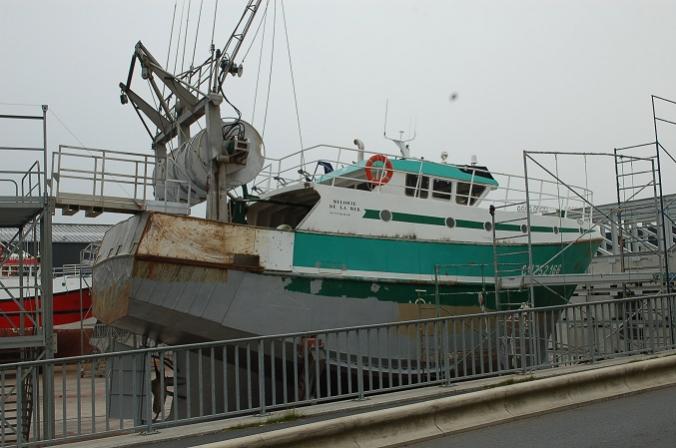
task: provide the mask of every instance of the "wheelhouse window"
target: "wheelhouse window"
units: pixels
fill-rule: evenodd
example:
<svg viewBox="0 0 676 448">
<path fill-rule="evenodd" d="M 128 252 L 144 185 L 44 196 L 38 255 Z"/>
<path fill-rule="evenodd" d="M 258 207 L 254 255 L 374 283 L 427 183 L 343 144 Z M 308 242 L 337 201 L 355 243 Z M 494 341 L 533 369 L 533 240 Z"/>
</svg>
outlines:
<svg viewBox="0 0 676 448">
<path fill-rule="evenodd" d="M 445 200 L 450 200 L 452 196 L 452 189 L 453 181 L 448 181 L 437 179 L 433 179 L 432 197 Z"/>
<path fill-rule="evenodd" d="M 485 186 L 467 183 L 458 182 L 457 186 L 456 195 L 456 201 L 458 204 L 469 205 L 474 205 L 481 196 L 485 190 Z"/>
<path fill-rule="evenodd" d="M 413 174 L 406 174 L 406 184 L 405 195 L 422 198 L 427 198 L 429 193 L 429 176 L 421 176 Z"/>
</svg>

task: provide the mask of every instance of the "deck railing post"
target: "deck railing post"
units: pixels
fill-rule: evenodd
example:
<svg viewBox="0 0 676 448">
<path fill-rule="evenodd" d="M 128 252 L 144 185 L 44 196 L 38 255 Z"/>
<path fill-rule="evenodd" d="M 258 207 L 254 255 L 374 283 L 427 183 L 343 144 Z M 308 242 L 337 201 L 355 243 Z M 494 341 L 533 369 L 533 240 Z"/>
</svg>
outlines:
<svg viewBox="0 0 676 448">
<path fill-rule="evenodd" d="M 361 331 L 357 330 L 357 338 L 358 342 L 357 347 L 358 347 L 357 354 L 357 374 L 358 400 L 365 400 L 364 389 L 364 381 L 363 374 L 364 376 L 363 365 L 363 360 L 361 346 L 362 346 L 361 341 Z"/>
<path fill-rule="evenodd" d="M 259 400 L 260 414 L 261 416 L 266 415 L 265 380 L 264 355 L 264 340 L 260 338 L 258 346 L 258 377 L 259 389 L 258 387 Z"/>
</svg>

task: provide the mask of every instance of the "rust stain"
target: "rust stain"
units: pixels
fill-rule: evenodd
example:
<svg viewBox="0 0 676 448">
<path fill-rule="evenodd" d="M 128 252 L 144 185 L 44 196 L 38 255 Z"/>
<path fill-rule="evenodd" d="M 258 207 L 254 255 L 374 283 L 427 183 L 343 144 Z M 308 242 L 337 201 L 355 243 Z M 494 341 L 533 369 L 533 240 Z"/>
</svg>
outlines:
<svg viewBox="0 0 676 448">
<path fill-rule="evenodd" d="M 171 260 L 171 262 L 198 266 L 231 268 L 258 271 L 262 270 L 255 245 L 257 230 L 250 227 L 206 220 L 202 219 L 154 213 L 150 215 L 137 250 L 137 258 L 142 260 L 153 261 Z"/>
<path fill-rule="evenodd" d="M 436 305 L 427 303 L 427 304 L 401 303 L 398 305 L 399 313 L 399 320 L 412 320 L 433 318 L 437 317 L 437 310 Z M 458 315 L 472 314 L 481 312 L 480 306 L 466 306 L 462 307 L 441 305 L 439 308 L 439 317 L 444 317 Z"/>
<path fill-rule="evenodd" d="M 207 268 L 199 266 L 184 265 L 169 263 L 159 263 L 152 261 L 139 260 L 134 266 L 133 277 L 168 283 L 179 282 L 218 283 L 223 283 L 227 282 L 228 276 L 228 271 L 220 268 Z"/>
<path fill-rule="evenodd" d="M 131 290 L 131 286 L 130 282 L 124 282 L 122 285 L 116 284 L 106 288 L 95 288 L 92 295 L 93 309 L 93 313 L 96 318 L 108 325 L 127 315 L 129 303 L 129 298 Z"/>
</svg>

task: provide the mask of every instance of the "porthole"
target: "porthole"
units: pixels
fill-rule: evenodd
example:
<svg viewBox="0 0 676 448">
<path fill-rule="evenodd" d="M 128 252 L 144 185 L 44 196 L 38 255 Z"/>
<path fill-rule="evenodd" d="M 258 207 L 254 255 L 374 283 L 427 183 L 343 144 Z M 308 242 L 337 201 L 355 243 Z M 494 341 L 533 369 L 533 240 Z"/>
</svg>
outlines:
<svg viewBox="0 0 676 448">
<path fill-rule="evenodd" d="M 558 234 L 559 232 L 559 228 L 556 226 L 553 227 L 554 234 Z"/>
<path fill-rule="evenodd" d="M 456 224 L 455 220 L 453 218 L 449 217 L 447 217 L 445 221 L 446 226 L 450 228 L 454 228 Z"/>
<path fill-rule="evenodd" d="M 492 226 L 491 222 L 485 222 L 484 224 L 484 228 L 486 231 L 490 231 L 492 230 Z"/>
<path fill-rule="evenodd" d="M 527 233 L 528 229 L 528 226 L 526 224 L 522 224 L 520 227 L 521 232 L 523 233 Z"/>
<path fill-rule="evenodd" d="M 388 210 L 381 210 L 379 215 L 380 215 L 381 220 L 388 222 L 392 219 L 392 213 Z"/>
</svg>

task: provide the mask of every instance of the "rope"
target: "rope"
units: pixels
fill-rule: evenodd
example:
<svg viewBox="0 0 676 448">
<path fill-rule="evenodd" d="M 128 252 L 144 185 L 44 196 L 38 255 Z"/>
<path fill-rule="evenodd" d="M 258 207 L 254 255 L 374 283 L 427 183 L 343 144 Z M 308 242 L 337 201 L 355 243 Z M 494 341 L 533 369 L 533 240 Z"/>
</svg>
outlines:
<svg viewBox="0 0 676 448">
<path fill-rule="evenodd" d="M 273 7 L 273 19 L 272 42 L 271 47 L 270 66 L 268 80 L 268 88 L 266 98 L 265 110 L 264 115 L 262 131 L 262 135 L 264 138 L 266 129 L 268 110 L 269 112 L 269 103 L 271 88 L 272 75 L 273 71 L 274 59 L 275 39 L 276 35 L 276 27 L 277 7 L 277 3 L 275 0 Z"/>
<path fill-rule="evenodd" d="M 284 0 L 280 0 L 282 16 L 286 41 L 292 87 L 296 117 L 298 134 L 299 138 L 301 153 L 301 169 L 304 169 L 305 162 L 304 157 L 304 147 L 302 135 L 298 101 L 297 96 L 295 80 L 292 62 L 291 52 L 286 19 L 285 13 Z"/>
<path fill-rule="evenodd" d="M 263 26 L 263 31 L 261 37 L 261 43 L 259 55 L 256 81 L 254 95 L 254 99 L 252 111 L 252 116 L 251 121 L 253 125 L 255 117 L 257 103 L 259 83 L 262 64 L 262 60 L 265 40 L 265 35 L 267 19 L 267 7 L 270 2 L 266 2 L 266 8 L 261 22 Z"/>
</svg>

